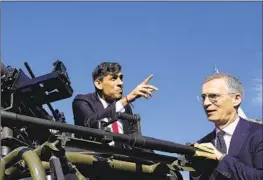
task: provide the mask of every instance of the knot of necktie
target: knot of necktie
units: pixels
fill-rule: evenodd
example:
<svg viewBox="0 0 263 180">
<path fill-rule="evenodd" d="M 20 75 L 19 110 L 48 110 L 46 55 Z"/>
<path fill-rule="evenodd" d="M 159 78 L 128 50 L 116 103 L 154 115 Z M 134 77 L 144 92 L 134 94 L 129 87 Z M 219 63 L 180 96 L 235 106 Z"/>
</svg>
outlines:
<svg viewBox="0 0 263 180">
<path fill-rule="evenodd" d="M 225 134 L 225 132 L 221 130 L 217 132 L 216 136 L 219 137 L 223 137 Z"/>
</svg>

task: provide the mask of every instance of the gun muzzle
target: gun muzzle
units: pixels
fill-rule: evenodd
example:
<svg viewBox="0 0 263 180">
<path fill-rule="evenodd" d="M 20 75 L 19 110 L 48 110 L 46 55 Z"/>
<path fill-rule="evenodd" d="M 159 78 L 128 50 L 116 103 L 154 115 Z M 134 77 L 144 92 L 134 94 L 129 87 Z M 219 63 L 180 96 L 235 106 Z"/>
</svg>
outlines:
<svg viewBox="0 0 263 180">
<path fill-rule="evenodd" d="M 0 71 L 1 75 L 5 75 L 8 74 L 9 71 L 8 70 L 5 65 L 1 62 L 0 63 Z"/>
</svg>

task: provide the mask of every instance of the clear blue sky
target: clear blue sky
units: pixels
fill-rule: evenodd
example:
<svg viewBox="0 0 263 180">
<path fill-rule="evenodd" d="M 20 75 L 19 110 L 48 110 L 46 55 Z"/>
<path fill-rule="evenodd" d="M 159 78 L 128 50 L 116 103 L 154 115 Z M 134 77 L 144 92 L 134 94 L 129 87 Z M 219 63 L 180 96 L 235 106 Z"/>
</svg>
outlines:
<svg viewBox="0 0 263 180">
<path fill-rule="evenodd" d="M 220 71 L 235 75 L 243 82 L 245 90 L 245 98 L 242 106 L 247 116 L 262 119 L 262 2 L 21 2 L 3 2 L 2 7 L 2 61 L 7 65 L 26 70 L 23 66 L 24 61 L 28 62 L 37 76 L 48 73 L 52 70 L 52 63 L 58 59 L 65 63 L 74 89 L 73 97 L 53 104 L 57 108 L 65 113 L 68 123 L 73 124 L 71 103 L 76 94 L 92 92 L 94 90 L 90 74 L 97 64 L 103 61 L 117 61 L 123 66 L 125 94 L 129 92 L 139 83 L 150 74 L 155 74 L 150 83 L 160 88 L 150 100 L 141 99 L 135 102 L 133 111 L 140 114 L 142 118 L 142 127 L 144 135 L 180 143 L 193 142 L 212 130 L 213 124 L 208 122 L 201 105 L 196 98 L 200 93 L 204 77 L 213 73 L 214 65 L 218 67 Z"/>
</svg>

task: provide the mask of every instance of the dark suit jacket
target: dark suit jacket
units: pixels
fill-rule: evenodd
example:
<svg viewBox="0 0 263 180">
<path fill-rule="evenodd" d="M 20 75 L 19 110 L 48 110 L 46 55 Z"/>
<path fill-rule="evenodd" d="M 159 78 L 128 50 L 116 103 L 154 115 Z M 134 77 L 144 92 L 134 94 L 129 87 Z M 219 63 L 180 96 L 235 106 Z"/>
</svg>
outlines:
<svg viewBox="0 0 263 180">
<path fill-rule="evenodd" d="M 254 122 L 250 122 L 240 117 L 240 120 L 235 130 L 231 140 L 229 150 L 227 155 L 217 164 L 215 168 L 209 170 L 209 169 L 201 173 L 196 173 L 195 178 L 190 172 L 190 179 L 195 180 L 199 180 L 203 179 L 208 180 L 228 179 L 239 180 L 259 180 L 263 179 L 263 125 Z M 210 142 L 215 145 L 215 134 L 216 136 L 215 130 L 197 142 L 200 143 Z"/>
<path fill-rule="evenodd" d="M 113 103 L 110 105 L 105 109 L 104 109 L 103 105 L 98 97 L 96 93 L 92 93 L 88 94 L 84 94 L 86 95 L 78 94 L 74 99 L 72 105 L 73 113 L 74 117 L 75 125 L 91 127 L 92 128 L 98 128 L 98 120 L 99 120 L 106 117 L 106 118 L 117 119 L 116 114 L 116 103 Z M 132 122 L 125 120 L 126 121 L 122 121 L 124 134 L 137 134 L 138 132 L 138 126 L 136 122 Z M 132 110 L 130 106 L 128 104 L 125 108 L 125 113 L 132 114 Z"/>
</svg>

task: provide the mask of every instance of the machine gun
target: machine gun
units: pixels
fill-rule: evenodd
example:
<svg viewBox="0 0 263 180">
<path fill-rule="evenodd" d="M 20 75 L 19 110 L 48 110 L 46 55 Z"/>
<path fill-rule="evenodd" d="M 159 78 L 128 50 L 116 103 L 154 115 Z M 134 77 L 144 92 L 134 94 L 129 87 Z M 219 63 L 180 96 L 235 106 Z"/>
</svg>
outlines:
<svg viewBox="0 0 263 180">
<path fill-rule="evenodd" d="M 122 179 L 181 180 L 183 179 L 179 171 L 195 171 L 190 162 L 183 158 L 138 150 L 139 149 L 147 149 L 179 154 L 192 157 L 199 153 L 206 153 L 209 157 L 209 152 L 202 150 L 198 150 L 194 147 L 139 135 L 114 134 L 103 129 L 107 124 L 101 124 L 102 129 L 97 129 L 67 124 L 64 118 L 58 110 L 53 110 L 50 103 L 67 98 L 72 96 L 73 90 L 64 64 L 60 61 L 55 61 L 52 72 L 43 76 L 35 77 L 27 62 L 25 64 L 32 78 L 29 78 L 20 68 L 19 70 L 7 67 L 1 64 L 1 101 L 2 105 L 1 114 L 1 143 L 0 176 L 0 180 L 9 179 L 18 179 L 30 177 L 34 180 L 44 180 L 48 174 L 54 179 L 64 180 L 65 179 L 76 179 L 80 180 L 89 179 Z M 105 140 L 105 136 L 111 140 L 125 144 L 132 148 L 125 149 L 109 146 Z M 139 116 L 133 117 L 129 117 L 124 114 L 119 114 L 118 117 L 139 121 Z M 42 106 L 46 103 L 52 112 L 51 116 Z M 75 134 L 80 134 L 83 138 L 75 137 Z"/>
<path fill-rule="evenodd" d="M 54 110 L 50 103 L 64 99 L 72 96 L 73 90 L 66 69 L 64 65 L 61 61 L 57 61 L 53 63 L 54 68 L 51 73 L 46 74 L 35 78 L 35 76 L 27 62 L 24 63 L 28 71 L 31 76 L 31 79 L 26 75 L 22 69 L 13 68 L 9 66 L 6 68 L 3 63 L 0 64 L 1 72 L 1 106 L 3 110 L 15 112 L 19 114 L 48 119 L 54 119 L 58 121 L 63 121 L 63 117 L 58 110 Z M 49 115 L 46 111 L 41 105 L 47 104 L 49 108 L 52 113 L 53 117 Z"/>
<path fill-rule="evenodd" d="M 50 103 L 67 98 L 72 96 L 73 90 L 64 64 L 60 60 L 53 63 L 53 68 L 52 72 L 36 78 L 27 62 L 25 62 L 25 65 L 31 77 L 31 78 L 26 75 L 22 69 L 11 68 L 11 66 L 5 67 L 3 63 L 0 64 L 1 72 L 1 108 L 2 110 L 35 117 L 42 118 L 53 121 L 65 122 L 64 114 L 57 109 L 55 111 Z M 10 128 L 2 126 L 2 155 L 7 155 L 11 149 L 15 148 L 15 145 L 21 144 L 29 146 L 33 146 L 37 144 L 43 143 L 50 134 L 49 129 L 38 128 L 33 126 L 17 126 L 16 124 Z M 52 113 L 51 115 L 42 107 L 46 104 Z M 9 137 L 8 140 L 4 137 Z"/>
</svg>

